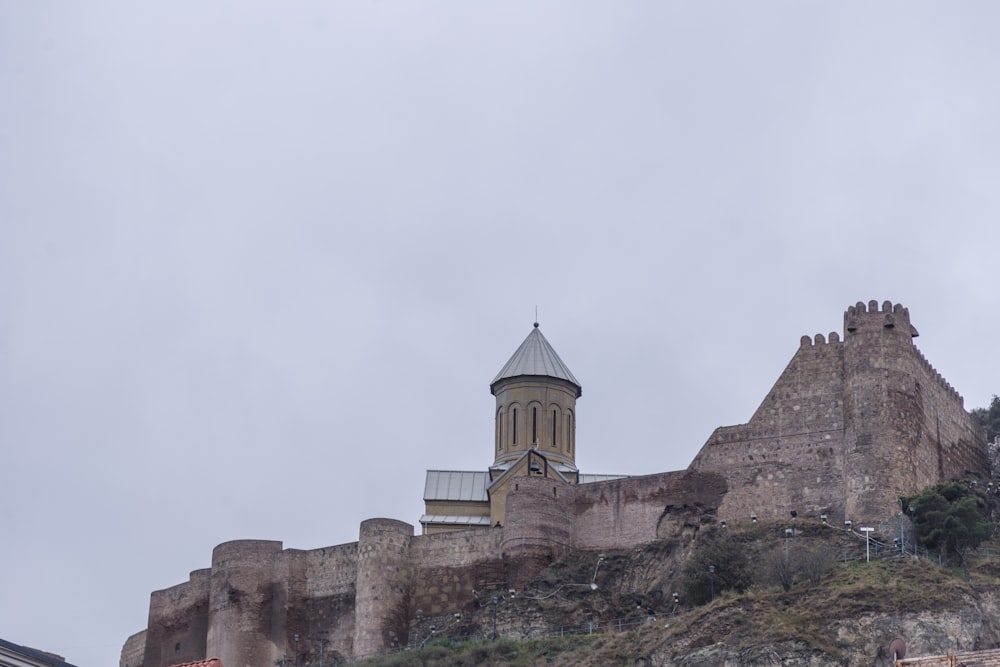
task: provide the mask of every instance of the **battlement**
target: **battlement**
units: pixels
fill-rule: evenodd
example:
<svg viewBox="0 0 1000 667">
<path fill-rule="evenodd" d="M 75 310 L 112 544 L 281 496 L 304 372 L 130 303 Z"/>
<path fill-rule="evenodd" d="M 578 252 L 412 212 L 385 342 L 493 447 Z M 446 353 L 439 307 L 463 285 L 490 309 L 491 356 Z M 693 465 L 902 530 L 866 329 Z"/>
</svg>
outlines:
<svg viewBox="0 0 1000 667">
<path fill-rule="evenodd" d="M 844 337 L 861 332 L 869 332 L 881 330 L 892 330 L 914 338 L 920 334 L 911 323 L 908 309 L 899 304 L 893 305 L 891 301 L 884 301 L 881 308 L 876 300 L 870 300 L 867 305 L 859 301 L 853 306 L 849 306 L 844 315 Z"/>
<path fill-rule="evenodd" d="M 826 338 L 822 333 L 818 333 L 813 337 L 804 334 L 800 339 L 800 347 L 805 348 L 814 346 L 820 346 L 830 344 L 834 345 L 840 343 L 840 335 L 836 332 L 830 332 Z"/>
<path fill-rule="evenodd" d="M 916 357 L 921 365 L 927 372 L 930 377 L 947 393 L 951 396 L 964 408 L 964 399 L 960 393 L 933 367 L 920 350 L 914 348 Z"/>
</svg>

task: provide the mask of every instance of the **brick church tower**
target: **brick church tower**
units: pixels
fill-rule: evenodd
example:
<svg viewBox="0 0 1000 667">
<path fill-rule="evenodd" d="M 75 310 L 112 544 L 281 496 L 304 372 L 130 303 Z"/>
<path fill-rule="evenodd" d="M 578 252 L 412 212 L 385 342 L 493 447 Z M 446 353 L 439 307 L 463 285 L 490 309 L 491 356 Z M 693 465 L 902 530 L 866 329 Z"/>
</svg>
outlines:
<svg viewBox="0 0 1000 667">
<path fill-rule="evenodd" d="M 541 332 L 537 321 L 531 331 L 490 384 L 490 391 L 496 397 L 493 463 L 487 471 L 461 471 L 427 470 L 424 496 L 425 513 L 420 520 L 425 534 L 504 524 L 507 492 L 512 479 L 525 476 L 549 478 L 565 484 L 576 484 L 581 481 L 575 462 L 576 399 L 582 395 L 581 385 Z"/>
<path fill-rule="evenodd" d="M 527 475 L 553 478 L 565 483 L 576 484 L 579 480 L 579 472 L 575 464 L 575 447 L 576 399 L 582 395 L 582 387 L 543 335 L 536 321 L 531 332 L 496 376 L 490 386 L 491 393 L 496 397 L 495 424 L 495 460 L 489 471 L 490 482 L 489 487 L 491 524 L 504 523 L 506 495 L 511 479 Z"/>
<path fill-rule="evenodd" d="M 575 470 L 575 402 L 582 392 L 580 384 L 559 357 L 535 323 L 531 332 L 494 379 L 490 386 L 491 393 L 496 397 L 495 430 L 496 453 L 493 468 L 502 467 L 516 460 L 530 449 L 535 449 L 545 454 L 551 461 L 561 463 L 564 471 Z"/>
</svg>

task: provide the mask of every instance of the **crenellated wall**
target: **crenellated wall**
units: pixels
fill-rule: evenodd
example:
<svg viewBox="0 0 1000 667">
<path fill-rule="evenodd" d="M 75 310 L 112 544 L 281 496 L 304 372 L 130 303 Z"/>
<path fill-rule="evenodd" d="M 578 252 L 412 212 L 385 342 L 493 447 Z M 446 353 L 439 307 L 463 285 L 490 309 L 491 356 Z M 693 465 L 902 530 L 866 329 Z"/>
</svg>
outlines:
<svg viewBox="0 0 1000 667">
<path fill-rule="evenodd" d="M 688 469 L 721 474 L 728 480 L 729 490 L 720 509 L 720 517 L 730 521 L 749 520 L 751 516 L 788 516 L 791 510 L 815 514 L 843 512 L 843 435 L 844 423 L 841 373 L 844 349 L 835 331 L 828 336 L 802 337 L 796 353 L 747 424 L 716 429 Z"/>
<path fill-rule="evenodd" d="M 850 306 L 844 314 L 844 340 L 836 333 L 801 338 L 799 348 L 748 424 L 716 429 L 688 469 L 715 472 L 728 478 L 730 488 L 719 510 L 720 517 L 731 521 L 748 520 L 752 516 L 789 517 L 791 512 L 816 516 L 826 513 L 831 520 L 877 520 L 891 514 L 899 496 L 915 493 L 928 485 L 965 474 L 989 475 L 989 465 L 985 447 L 959 395 L 927 362 L 911 340 L 918 334 L 904 306 L 872 301 Z"/>
</svg>

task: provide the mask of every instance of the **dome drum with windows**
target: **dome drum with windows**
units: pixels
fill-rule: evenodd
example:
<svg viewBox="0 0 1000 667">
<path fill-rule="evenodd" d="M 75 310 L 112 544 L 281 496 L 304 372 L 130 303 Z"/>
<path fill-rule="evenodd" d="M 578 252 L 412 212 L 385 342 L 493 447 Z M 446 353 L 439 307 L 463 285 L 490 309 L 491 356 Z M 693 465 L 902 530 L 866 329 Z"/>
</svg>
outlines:
<svg viewBox="0 0 1000 667">
<path fill-rule="evenodd" d="M 496 400 L 495 410 L 494 461 L 487 471 L 428 470 L 424 494 L 425 510 L 421 522 L 424 534 L 488 526 L 502 526 L 504 522 L 507 492 L 512 480 L 525 476 L 545 477 L 557 483 L 574 484 L 617 478 L 622 475 L 580 475 L 575 463 L 576 400 L 582 393 L 581 385 L 541 332 L 536 321 L 531 331 L 490 384 L 490 389 Z"/>
</svg>

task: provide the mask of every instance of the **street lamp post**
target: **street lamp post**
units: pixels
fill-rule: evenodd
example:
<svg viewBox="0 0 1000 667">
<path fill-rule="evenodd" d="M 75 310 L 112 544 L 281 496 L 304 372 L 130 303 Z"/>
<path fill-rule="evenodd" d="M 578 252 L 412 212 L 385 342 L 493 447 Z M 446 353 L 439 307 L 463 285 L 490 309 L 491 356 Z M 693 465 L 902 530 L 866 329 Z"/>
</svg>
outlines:
<svg viewBox="0 0 1000 667">
<path fill-rule="evenodd" d="M 709 565 L 710 587 L 711 601 L 715 602 L 714 601 L 714 587 L 715 569 L 716 569 L 714 565 Z"/>
<path fill-rule="evenodd" d="M 905 555 L 906 552 L 905 547 L 904 524 L 904 518 L 905 514 L 903 506 L 903 498 L 901 497 L 899 498 L 900 508 L 900 551 L 901 555 Z"/>
<path fill-rule="evenodd" d="M 871 527 L 861 527 L 860 531 L 864 532 L 866 536 L 866 562 L 870 562 L 870 534 L 874 529 Z"/>
<path fill-rule="evenodd" d="M 491 601 L 493 609 L 493 620 L 492 639 L 497 639 L 496 620 L 497 611 L 498 597 L 497 596 L 493 596 Z"/>
<path fill-rule="evenodd" d="M 785 528 L 785 561 L 787 566 L 789 559 L 789 539 L 793 532 L 793 528 Z"/>
</svg>

